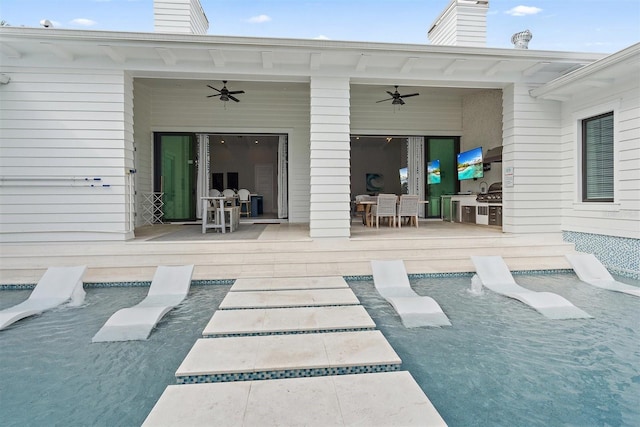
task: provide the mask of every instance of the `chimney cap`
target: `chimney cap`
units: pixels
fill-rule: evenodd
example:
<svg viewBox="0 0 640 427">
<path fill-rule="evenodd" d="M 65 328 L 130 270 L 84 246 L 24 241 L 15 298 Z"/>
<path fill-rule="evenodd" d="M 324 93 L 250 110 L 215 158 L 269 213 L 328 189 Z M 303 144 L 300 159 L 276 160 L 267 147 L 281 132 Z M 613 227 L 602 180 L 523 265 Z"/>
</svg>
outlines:
<svg viewBox="0 0 640 427">
<path fill-rule="evenodd" d="M 520 32 L 516 33 L 512 36 L 511 41 L 514 45 L 515 48 L 520 49 L 528 49 L 528 44 L 530 40 L 531 40 L 533 36 L 531 32 L 527 28 L 527 30 Z"/>
</svg>

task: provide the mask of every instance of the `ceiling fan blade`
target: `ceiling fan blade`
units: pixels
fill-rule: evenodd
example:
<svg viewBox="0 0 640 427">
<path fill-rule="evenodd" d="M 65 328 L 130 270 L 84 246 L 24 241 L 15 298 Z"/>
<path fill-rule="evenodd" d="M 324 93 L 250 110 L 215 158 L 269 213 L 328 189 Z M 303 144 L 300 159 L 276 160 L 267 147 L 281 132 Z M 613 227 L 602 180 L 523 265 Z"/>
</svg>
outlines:
<svg viewBox="0 0 640 427">
<path fill-rule="evenodd" d="M 210 85 L 207 85 L 208 87 L 219 92 L 221 92 L 221 90 L 217 89 L 214 87 Z"/>
<path fill-rule="evenodd" d="M 239 91 L 230 91 L 227 93 L 231 95 L 236 94 L 241 94 L 246 93 L 242 90 L 237 90 Z"/>
<path fill-rule="evenodd" d="M 231 95 L 228 95 L 228 98 L 236 102 L 240 102 L 239 99 L 238 99 Z"/>
<path fill-rule="evenodd" d="M 389 94 L 389 96 L 394 97 L 394 93 L 390 92 L 391 91 L 387 91 L 385 92 Z"/>
<path fill-rule="evenodd" d="M 206 97 L 216 97 L 221 96 L 217 94 L 213 94 L 215 95 L 209 95 Z"/>
<path fill-rule="evenodd" d="M 391 98 L 385 99 L 378 101 L 375 102 L 377 103 L 383 102 L 395 99 L 393 97 Z"/>
<path fill-rule="evenodd" d="M 417 96 L 420 94 L 418 93 L 412 93 L 414 94 L 400 95 L 400 98 L 405 98 L 410 97 Z"/>
</svg>

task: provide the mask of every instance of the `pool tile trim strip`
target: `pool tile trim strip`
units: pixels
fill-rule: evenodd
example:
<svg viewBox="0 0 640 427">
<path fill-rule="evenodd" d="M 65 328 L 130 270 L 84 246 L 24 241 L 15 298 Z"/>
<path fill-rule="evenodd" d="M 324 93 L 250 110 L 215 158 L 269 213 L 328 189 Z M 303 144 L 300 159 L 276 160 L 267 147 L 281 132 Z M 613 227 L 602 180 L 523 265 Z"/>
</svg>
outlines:
<svg viewBox="0 0 640 427">
<path fill-rule="evenodd" d="M 286 370 L 262 371 L 239 373 L 209 374 L 197 375 L 176 376 L 177 384 L 187 384 L 210 383 L 263 380 L 325 376 L 388 372 L 397 371 L 401 370 L 401 364 L 382 364 L 380 365 L 371 365 L 321 368 L 294 369 Z"/>
<path fill-rule="evenodd" d="M 375 325 L 370 327 L 346 328 L 318 329 L 308 330 L 273 331 L 249 332 L 228 333 L 216 334 L 217 333 L 209 334 L 203 334 L 202 338 L 217 338 L 240 337 L 265 336 L 278 335 L 289 335 L 306 334 L 325 333 L 348 332 L 355 332 L 376 330 Z"/>
</svg>

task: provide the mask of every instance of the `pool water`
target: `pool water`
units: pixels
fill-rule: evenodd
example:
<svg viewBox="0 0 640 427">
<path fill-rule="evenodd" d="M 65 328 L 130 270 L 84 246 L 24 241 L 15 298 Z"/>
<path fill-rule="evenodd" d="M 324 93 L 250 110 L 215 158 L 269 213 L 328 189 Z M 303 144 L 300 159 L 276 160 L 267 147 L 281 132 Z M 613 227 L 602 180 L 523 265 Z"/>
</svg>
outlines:
<svg viewBox="0 0 640 427">
<path fill-rule="evenodd" d="M 481 296 L 471 293 L 470 277 L 413 279 L 412 286 L 418 294 L 431 296 L 439 303 L 452 322 L 452 327 L 405 329 L 391 306 L 377 294 L 372 281 L 351 281 L 351 287 L 403 361 L 403 368 L 410 371 L 449 426 L 640 426 L 640 298 L 615 292 L 601 290 L 580 282 L 572 273 L 515 277 L 518 283 L 531 290 L 556 292 L 595 317 L 591 319 L 569 320 L 550 320 L 518 301 L 501 296 L 485 289 Z M 640 286 L 638 282 L 620 279 L 627 283 Z"/>
<path fill-rule="evenodd" d="M 449 317 L 453 327 L 405 329 L 392 307 L 376 293 L 371 280 L 349 282 L 352 288 L 403 361 L 403 368 L 409 370 L 450 426 L 640 426 L 640 298 L 598 289 L 582 283 L 572 274 L 516 276 L 518 283 L 533 290 L 556 292 L 592 315 L 595 319 L 567 320 L 549 320 L 522 303 L 485 290 L 483 296 L 470 293 L 470 276 L 411 280 L 417 294 L 435 297 Z M 88 288 L 84 306 L 77 308 L 62 307 L 32 318 L 22 320 L 0 333 L 0 426 L 136 426 L 142 423 L 168 384 L 175 384 L 175 372 L 230 288 L 226 285 L 193 286 L 186 300 L 164 317 L 147 341 L 91 344 L 91 338 L 116 310 L 138 303 L 148 293 L 148 287 Z M 25 300 L 31 291 L 0 291 L 0 310 Z M 626 283 L 640 286 L 640 282 L 621 279 Z"/>
<path fill-rule="evenodd" d="M 149 287 L 88 288 L 84 306 L 76 308 L 61 307 L 34 317 L 25 319 L 0 332 L 0 426 L 36 426 L 53 425 L 76 426 L 140 426 L 168 384 L 175 384 L 174 373 L 204 328 L 231 286 L 223 285 L 206 286 L 193 286 L 184 302 L 165 316 L 146 341 L 103 343 L 91 343 L 91 338 L 116 310 L 136 304 L 146 296 Z M 26 300 L 31 291 L 13 291 L 0 291 L 0 310 Z"/>
</svg>

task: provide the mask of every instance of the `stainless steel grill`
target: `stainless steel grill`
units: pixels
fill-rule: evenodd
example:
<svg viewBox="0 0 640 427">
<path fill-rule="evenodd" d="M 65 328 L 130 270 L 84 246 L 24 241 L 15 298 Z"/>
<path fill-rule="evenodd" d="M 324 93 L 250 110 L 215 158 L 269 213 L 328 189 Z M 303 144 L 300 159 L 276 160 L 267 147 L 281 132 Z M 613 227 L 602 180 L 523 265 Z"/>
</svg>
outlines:
<svg viewBox="0 0 640 427">
<path fill-rule="evenodd" d="M 502 203 L 502 182 L 497 182 L 490 185 L 486 193 L 480 194 L 476 197 L 477 202 L 494 203 Z"/>
</svg>

